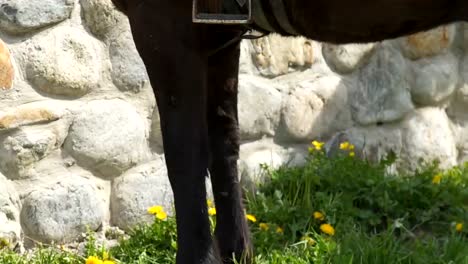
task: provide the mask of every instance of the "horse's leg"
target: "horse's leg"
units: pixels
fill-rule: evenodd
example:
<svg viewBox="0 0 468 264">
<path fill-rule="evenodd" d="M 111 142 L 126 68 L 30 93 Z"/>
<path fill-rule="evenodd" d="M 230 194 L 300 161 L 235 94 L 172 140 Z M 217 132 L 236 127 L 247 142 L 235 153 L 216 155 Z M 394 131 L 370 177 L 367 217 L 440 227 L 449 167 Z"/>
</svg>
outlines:
<svg viewBox="0 0 468 264">
<path fill-rule="evenodd" d="M 241 188 L 239 183 L 237 167 L 237 162 L 239 155 L 239 135 L 237 109 L 237 93 L 239 58 L 240 51 L 238 42 L 209 57 L 208 85 L 209 89 L 208 104 L 208 120 L 210 147 L 211 152 L 210 173 L 217 212 L 217 222 L 215 234 L 224 263 L 232 263 L 233 254 L 238 261 L 243 257 L 242 263 L 248 262 L 251 255 L 251 247 L 249 239 L 249 233 L 242 202 Z M 224 43 L 235 38 L 236 32 L 221 32 L 212 34 L 218 43 Z"/>
<path fill-rule="evenodd" d="M 207 65 L 206 56 L 201 55 L 201 32 L 200 27 L 191 23 L 190 10 L 186 10 L 175 1 L 160 1 L 154 2 L 146 1 L 137 6 L 130 6 L 128 12 L 134 40 L 138 50 L 144 62 L 157 99 L 167 168 L 175 200 L 175 204 L 178 238 L 177 264 L 220 264 L 219 254 L 216 250 L 211 237 L 207 212 L 206 199 L 205 179 L 208 168 L 208 131 L 206 115 L 207 97 L 206 81 Z"/>
</svg>

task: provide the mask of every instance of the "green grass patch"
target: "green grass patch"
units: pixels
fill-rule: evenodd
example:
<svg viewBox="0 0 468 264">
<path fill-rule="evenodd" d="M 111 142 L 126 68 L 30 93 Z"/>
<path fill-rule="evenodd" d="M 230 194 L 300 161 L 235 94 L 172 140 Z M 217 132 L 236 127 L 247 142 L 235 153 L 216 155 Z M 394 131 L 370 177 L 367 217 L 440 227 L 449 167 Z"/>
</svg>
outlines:
<svg viewBox="0 0 468 264">
<path fill-rule="evenodd" d="M 347 145 L 341 153 L 332 158 L 326 157 L 319 147 L 311 148 L 309 159 L 303 167 L 290 168 L 284 167 L 274 170 L 262 164 L 263 171 L 270 180 L 258 187 L 257 191 L 246 195 L 247 212 L 256 218 L 256 222 L 250 221 L 257 264 L 358 263 L 400 263 L 417 264 L 468 263 L 468 235 L 466 223 L 468 224 L 468 166 L 460 166 L 441 172 L 435 164 L 428 165 L 419 171 L 410 175 L 393 175 L 387 172 L 394 160 L 393 156 L 375 165 L 353 157 L 353 148 Z M 91 235 L 83 257 L 53 248 L 38 249 L 34 254 L 20 256 L 7 249 L 0 249 L 0 264 L 15 264 L 32 263 L 36 264 L 83 263 L 88 256 L 96 256 L 101 259 L 107 258 L 116 263 L 137 264 L 159 263 L 164 264 L 174 262 L 177 245 L 175 220 L 162 214 L 157 216 L 153 224 L 139 226 L 132 231 L 129 238 L 122 240 L 118 246 L 108 250 L 97 245 Z M 211 222 L 215 225 L 215 216 L 210 216 Z"/>
</svg>

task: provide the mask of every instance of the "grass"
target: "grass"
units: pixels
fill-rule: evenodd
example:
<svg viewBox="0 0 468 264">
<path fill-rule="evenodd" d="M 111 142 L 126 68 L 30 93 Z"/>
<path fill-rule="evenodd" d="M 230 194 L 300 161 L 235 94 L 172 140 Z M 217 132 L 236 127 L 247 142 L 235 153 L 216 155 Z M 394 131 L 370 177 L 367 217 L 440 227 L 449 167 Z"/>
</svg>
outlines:
<svg viewBox="0 0 468 264">
<path fill-rule="evenodd" d="M 285 167 L 274 170 L 262 164 L 263 173 L 268 174 L 270 180 L 258 187 L 257 191 L 246 195 L 247 212 L 255 216 L 256 222 L 249 221 L 256 253 L 256 264 L 361 263 L 406 263 L 410 264 L 468 263 L 468 231 L 464 223 L 468 223 L 468 166 L 458 166 L 446 171 L 440 171 L 436 164 L 425 165 L 421 170 L 410 175 L 401 174 L 395 175 L 389 174 L 387 168 L 395 161 L 392 156 L 376 165 L 354 158 L 352 145 L 343 145 L 341 153 L 332 158 L 327 158 L 321 150 L 321 145 L 311 146 L 309 161 L 302 167 L 291 168 Z M 170 263 L 174 262 L 176 249 L 175 221 L 172 217 L 162 220 L 155 217 L 154 224 L 136 227 L 131 233 L 130 237 L 108 251 L 97 245 L 91 235 L 86 248 L 85 257 L 52 248 L 38 249 L 34 255 L 20 256 L 7 249 L 0 250 L 0 264 L 16 264 L 31 263 L 35 264 L 84 263 L 87 256 L 97 256 L 102 259 L 108 258 L 117 263 L 137 264 Z M 212 223 L 215 224 L 215 216 L 210 216 Z"/>
</svg>

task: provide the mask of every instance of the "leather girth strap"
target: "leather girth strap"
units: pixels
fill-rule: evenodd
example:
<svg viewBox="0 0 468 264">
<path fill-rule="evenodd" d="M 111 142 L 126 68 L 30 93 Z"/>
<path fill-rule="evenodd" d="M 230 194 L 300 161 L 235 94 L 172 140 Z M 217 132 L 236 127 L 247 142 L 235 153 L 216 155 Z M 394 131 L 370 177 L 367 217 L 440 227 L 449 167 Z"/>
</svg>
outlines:
<svg viewBox="0 0 468 264">
<path fill-rule="evenodd" d="M 283 0 L 252 0 L 252 12 L 254 23 L 259 27 L 265 31 L 273 32 L 286 33 L 292 35 L 299 35 L 295 28 L 293 27 L 287 14 Z M 267 14 L 266 10 L 271 9 L 272 15 Z M 281 28 L 279 29 L 275 29 L 275 24 Z M 266 9 L 264 6 L 265 4 L 269 5 Z"/>
</svg>

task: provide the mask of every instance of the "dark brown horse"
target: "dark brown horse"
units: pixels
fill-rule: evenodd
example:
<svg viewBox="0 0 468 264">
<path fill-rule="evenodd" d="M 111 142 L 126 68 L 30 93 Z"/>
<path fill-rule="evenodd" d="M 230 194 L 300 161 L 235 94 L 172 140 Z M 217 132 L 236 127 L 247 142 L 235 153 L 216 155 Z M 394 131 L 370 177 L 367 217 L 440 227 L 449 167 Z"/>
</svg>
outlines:
<svg viewBox="0 0 468 264">
<path fill-rule="evenodd" d="M 244 214 L 236 164 L 239 156 L 239 137 L 237 111 L 237 92 L 239 57 L 239 35 L 246 31 L 244 26 L 232 26 L 197 24 L 192 23 L 192 0 L 113 0 L 117 7 L 128 16 L 136 46 L 146 66 L 156 96 L 159 112 L 168 172 L 175 198 L 178 240 L 177 264 L 211 264 L 232 263 L 232 257 L 249 256 L 251 252 L 248 230 Z M 468 0 L 283 0 L 290 23 L 298 33 L 314 40 L 337 43 L 350 43 L 379 41 L 429 29 L 444 24 L 456 21 L 468 21 Z M 205 180 L 208 170 L 211 177 L 217 211 L 217 225 L 214 239 L 210 236 L 209 222 L 207 214 Z M 268 10 L 270 0 L 258 0 Z"/>
</svg>

